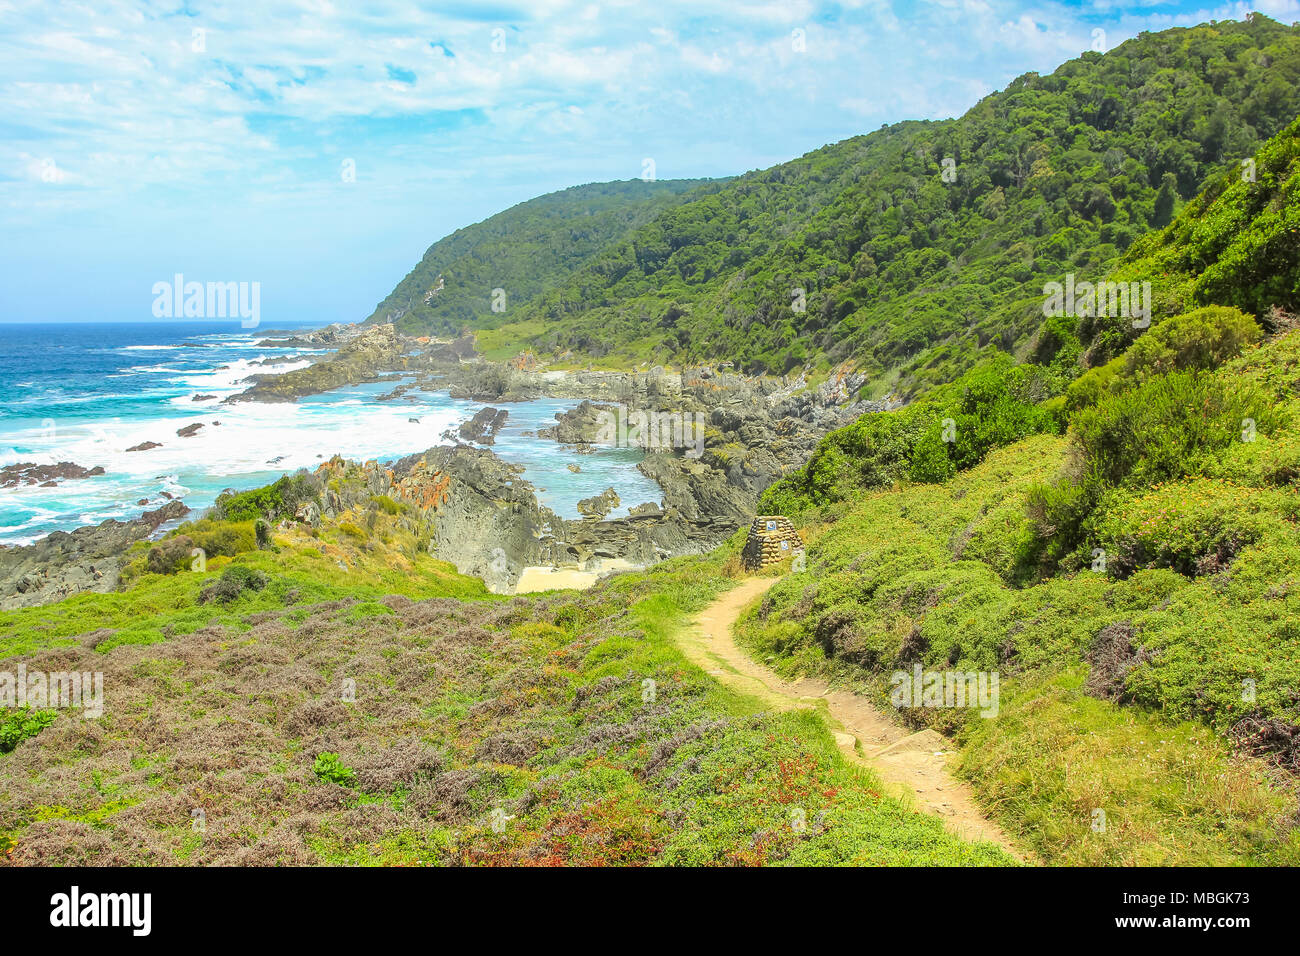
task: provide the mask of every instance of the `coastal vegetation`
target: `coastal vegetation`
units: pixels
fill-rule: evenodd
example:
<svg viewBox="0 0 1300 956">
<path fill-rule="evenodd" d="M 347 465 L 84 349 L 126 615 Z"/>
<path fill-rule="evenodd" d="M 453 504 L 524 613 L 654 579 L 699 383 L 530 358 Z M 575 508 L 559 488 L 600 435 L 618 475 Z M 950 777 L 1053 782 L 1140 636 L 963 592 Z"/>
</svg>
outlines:
<svg viewBox="0 0 1300 956">
<path fill-rule="evenodd" d="M 619 576 L 591 591 L 502 599 L 426 555 L 411 556 L 382 501 L 358 519 L 370 529 L 358 541 L 331 520 L 276 531 L 269 547 L 213 559 L 203 571 L 142 572 L 123 593 L 84 595 L 55 605 L 0 614 L 0 659 L 22 654 L 30 666 L 102 671 L 112 704 L 96 722 L 64 712 L 19 712 L 6 718 L 0 784 L 6 809 L 0 851 L 11 863 L 464 865 L 855 864 L 1005 865 L 1014 861 L 994 846 L 964 842 L 884 789 L 871 773 L 844 763 L 823 721 L 815 713 L 771 714 L 721 688 L 680 654 L 672 635 L 729 582 L 738 541 L 703 559 L 677 559 L 640 574 Z"/>
<path fill-rule="evenodd" d="M 895 670 L 999 671 L 1003 711 L 992 721 L 954 709 L 905 708 L 902 718 L 952 734 L 962 743 L 962 771 L 1002 824 L 1047 860 L 1086 864 L 1295 863 L 1300 841 L 1294 810 L 1300 748 L 1295 579 L 1300 563 L 1299 449 L 1293 437 L 1300 408 L 1300 330 L 1272 276 L 1297 274 L 1300 247 L 1290 226 L 1300 207 L 1300 124 L 1294 122 L 1259 152 L 1267 175 L 1241 185 L 1216 183 L 1136 252 L 1188 268 L 1178 303 L 1193 310 L 1161 320 L 1111 359 L 1119 344 L 1083 353 L 1084 372 L 1064 384 L 1044 366 L 1017 365 L 1020 380 L 1040 382 L 1037 419 L 1017 413 L 1021 393 L 1008 385 L 956 429 L 973 437 L 946 443 L 938 469 L 927 463 L 924 436 L 980 393 L 971 375 L 900 411 L 874 415 L 828 435 L 804 469 L 769 488 L 762 507 L 796 515 L 811 541 L 807 569 L 777 584 L 743 630 L 750 648 L 786 673 L 828 673 L 883 701 Z M 1235 273 L 1233 281 L 1210 284 L 1195 270 L 1247 246 L 1273 258 L 1269 274 Z M 1055 352 L 1076 355 L 1097 328 L 1087 317 L 1054 332 Z"/>
<path fill-rule="evenodd" d="M 694 194 L 703 195 L 718 189 L 726 180 L 634 180 L 572 187 L 519 204 L 480 223 L 459 230 L 431 245 L 418 264 L 376 308 L 370 321 L 394 323 L 401 332 L 416 335 L 456 336 L 465 326 L 488 330 L 512 321 L 520 309 L 657 216 Z M 493 289 L 503 290 L 494 308 Z"/>
<path fill-rule="evenodd" d="M 530 333 L 516 344 L 623 367 L 646 361 L 680 364 L 724 359 L 749 372 L 785 373 L 850 360 L 871 375 L 871 394 L 916 393 L 953 380 L 996 350 L 1024 357 L 1042 325 L 1042 286 L 1071 274 L 1099 282 L 1145 233 L 1168 225 L 1179 208 L 1205 188 L 1241 176 L 1244 162 L 1300 113 L 1300 30 L 1257 14 L 1242 22 L 1227 21 L 1140 35 L 1105 54 L 1087 53 L 1047 75 L 1025 74 L 954 121 L 901 123 L 831 145 L 767 170 L 751 172 L 674 205 L 558 280 L 548 272 L 546 292 L 510 300 L 506 312 L 471 327 L 511 322 Z M 492 288 L 511 284 L 484 276 L 464 288 L 487 311 Z M 410 320 L 409 329 L 435 330 L 432 316 Z M 1249 269 L 1271 275 L 1271 263 L 1255 260 Z M 1160 273 L 1138 270 L 1160 292 Z M 457 235 L 473 244 L 478 226 Z M 1206 280 L 1234 271 L 1225 264 Z M 1215 229 L 1234 227 L 1227 215 Z M 559 230 L 550 241 L 568 242 Z"/>
<path fill-rule="evenodd" d="M 660 452 L 646 460 L 690 475 L 679 503 L 707 521 L 761 483 L 758 512 L 790 517 L 808 549 L 741 620 L 739 641 L 783 677 L 823 677 L 953 741 L 956 767 L 990 816 L 1035 862 L 1098 865 L 1300 864 L 1300 440 L 1300 29 L 1255 17 L 1162 32 L 1019 79 L 952 122 L 898 124 L 729 181 L 586 186 L 524 204 L 437 244 L 372 317 L 377 323 L 323 378 L 354 383 L 385 375 L 397 334 L 456 336 L 466 327 L 501 357 L 527 349 L 561 363 L 728 360 L 745 372 L 814 374 L 820 405 L 789 382 L 765 382 L 710 410 L 700 461 Z M 457 466 L 480 476 L 478 507 L 515 552 L 538 545 L 546 519 L 526 483 L 485 449 L 460 447 L 380 465 L 333 460 L 260 489 L 223 494 L 209 512 L 124 552 L 119 589 L 0 613 L 0 667 L 104 672 L 110 706 L 93 722 L 67 710 L 0 708 L 0 859 L 11 863 L 516 865 L 1015 864 L 998 846 L 961 840 L 840 753 L 823 709 L 773 713 L 686 659 L 675 637 L 741 576 L 742 536 L 577 590 L 505 597 L 432 555 Z M 1091 282 L 1151 283 L 1149 315 L 1044 314 L 1045 286 L 1075 273 Z M 912 671 L 998 674 L 995 711 L 894 704 L 890 687 Z M 566 444 L 581 445 L 599 405 L 556 416 Z M 683 402 L 664 376 L 647 373 L 627 395 Z M 689 398 L 726 394 L 721 367 L 690 381 Z M 846 425 L 845 399 L 897 395 Z M 250 389 L 292 399 L 310 372 Z M 492 311 L 490 290 L 509 286 L 507 311 Z"/>
</svg>

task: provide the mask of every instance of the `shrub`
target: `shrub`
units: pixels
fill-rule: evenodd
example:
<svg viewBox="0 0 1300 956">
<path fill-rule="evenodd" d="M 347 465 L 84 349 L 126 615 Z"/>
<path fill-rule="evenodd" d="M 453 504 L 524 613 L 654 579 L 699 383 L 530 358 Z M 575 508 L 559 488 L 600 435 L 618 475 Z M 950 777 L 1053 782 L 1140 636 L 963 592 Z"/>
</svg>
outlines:
<svg viewBox="0 0 1300 956">
<path fill-rule="evenodd" d="M 322 752 L 316 756 L 313 768 L 314 772 L 320 779 L 338 784 L 345 787 L 353 786 L 356 782 L 356 772 L 351 768 L 343 764 L 338 754 L 331 752 Z"/>
<path fill-rule="evenodd" d="M 1045 565 L 1050 568 L 1063 563 L 1086 537 L 1089 519 L 1093 516 L 1102 493 L 1102 486 L 1095 480 L 1078 482 L 1065 478 L 1051 484 L 1034 484 L 1026 491 L 1026 509 L 1033 535 L 1020 543 L 1021 552 L 1017 562 L 1023 570 L 1031 570 L 1033 565 Z M 1071 571 L 1084 564 L 1080 555 L 1072 564 Z"/>
<path fill-rule="evenodd" d="M 319 486 L 315 477 L 303 472 L 291 476 L 285 475 L 270 485 L 244 492 L 225 492 L 216 499 L 210 516 L 218 520 L 241 522 L 262 519 L 272 521 L 283 515 L 292 516 L 299 505 L 307 501 L 319 502 Z"/>
<path fill-rule="evenodd" d="M 1036 433 L 1055 432 L 1059 427 L 1059 414 L 1039 404 L 1052 397 L 1054 376 L 1036 365 L 1015 365 L 1004 355 L 973 370 L 954 383 L 937 389 L 924 399 L 897 411 L 866 414 L 850 425 L 827 434 L 807 463 L 798 471 L 770 487 L 763 498 L 762 509 L 794 514 L 810 506 L 842 500 L 859 488 L 883 488 L 903 479 L 926 483 L 941 482 L 983 460 L 990 451 Z"/>
<path fill-rule="evenodd" d="M 185 524 L 172 536 L 150 545 L 145 555 L 144 569 L 155 574 L 171 574 L 192 568 L 195 557 L 193 551 L 198 548 L 207 559 L 218 556 L 233 556 L 254 550 L 259 546 L 253 521 L 235 522 L 218 521 L 206 518 L 199 521 Z"/>
<path fill-rule="evenodd" d="M 1137 569 L 1167 567 L 1189 577 L 1213 573 L 1226 568 L 1245 547 L 1261 539 L 1284 506 L 1278 493 L 1240 487 L 1229 483 L 1210 479 L 1192 479 L 1139 495 L 1122 494 L 1108 503 L 1107 513 L 1098 530 L 1098 539 L 1108 555 L 1108 570 L 1123 578 Z"/>
<path fill-rule="evenodd" d="M 260 591 L 266 587 L 268 579 L 264 573 L 241 565 L 229 565 L 222 573 L 218 579 L 207 582 L 200 591 L 198 598 L 200 604 L 215 602 L 226 604 L 232 602 L 248 591 Z"/>
<path fill-rule="evenodd" d="M 1099 403 L 1106 396 L 1119 391 L 1125 383 L 1122 374 L 1126 361 L 1123 355 L 1105 364 L 1091 368 L 1068 386 L 1065 397 L 1065 406 L 1068 413 Z"/>
<path fill-rule="evenodd" d="M 1239 355 L 1245 347 L 1258 341 L 1262 333 L 1255 319 L 1234 308 L 1209 306 L 1162 322 L 1152 328 L 1130 347 L 1124 358 L 1124 374 L 1138 381 L 1170 371 L 1195 369 L 1210 370 Z"/>
<path fill-rule="evenodd" d="M 196 544 L 189 536 L 181 534 L 153 544 L 148 550 L 145 563 L 148 571 L 157 574 L 172 574 L 190 567 L 191 553 Z"/>
<path fill-rule="evenodd" d="M 1105 397 L 1098 406 L 1084 409 L 1071 420 L 1073 438 L 1096 477 L 1109 485 L 1159 483 L 1199 472 L 1208 457 L 1241 439 L 1244 421 L 1251 418 L 1260 430 L 1265 430 L 1272 421 L 1272 409 L 1256 388 L 1230 384 L 1210 374 L 1198 371 L 1173 373 L 1153 379 L 1127 391 Z"/>
<path fill-rule="evenodd" d="M 243 521 L 239 522 L 221 521 L 206 518 L 184 525 L 178 530 L 191 538 L 194 546 L 202 549 L 207 557 L 224 556 L 232 556 L 256 550 L 256 539 L 253 521 Z"/>
<path fill-rule="evenodd" d="M 6 754 L 15 749 L 23 740 L 33 737 L 55 720 L 56 712 L 52 710 L 34 710 L 29 707 L 25 707 L 0 711 L 0 754 Z"/>
</svg>

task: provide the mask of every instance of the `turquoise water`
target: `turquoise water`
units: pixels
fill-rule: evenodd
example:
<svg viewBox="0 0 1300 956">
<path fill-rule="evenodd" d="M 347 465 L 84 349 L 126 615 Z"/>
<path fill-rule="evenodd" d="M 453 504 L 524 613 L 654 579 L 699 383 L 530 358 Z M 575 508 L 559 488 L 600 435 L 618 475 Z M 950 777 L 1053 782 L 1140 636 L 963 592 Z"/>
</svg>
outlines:
<svg viewBox="0 0 1300 956">
<path fill-rule="evenodd" d="M 104 466 L 105 476 L 61 482 L 56 488 L 0 489 L 0 543 L 27 543 L 54 530 L 69 530 L 109 518 L 127 518 L 165 502 L 164 491 L 183 498 L 194 509 L 206 508 L 224 488 L 255 488 L 299 467 L 313 468 L 336 453 L 349 458 L 390 460 L 444 443 L 442 432 L 471 417 L 484 403 L 450 399 L 446 393 L 411 392 L 391 403 L 374 400 L 394 387 L 395 381 L 345 388 L 290 404 L 241 403 L 221 406 L 221 399 L 244 389 L 247 376 L 301 367 L 311 353 L 296 349 L 256 347 L 266 331 L 241 329 L 237 323 L 192 322 L 56 325 L 0 325 L 0 463 L 71 461 L 87 467 Z M 629 449 L 601 449 L 590 455 L 572 455 L 554 443 L 521 434 L 553 423 L 555 413 L 575 406 L 577 401 L 544 400 L 499 405 L 510 413 L 493 449 L 503 459 L 523 466 L 542 503 L 564 517 L 577 518 L 576 502 L 613 486 L 623 499 L 617 516 L 638 503 L 661 500 L 660 488 L 635 468 L 643 453 Z M 193 438 L 178 438 L 175 430 L 197 421 L 205 424 Z M 124 450 L 147 440 L 163 446 L 139 453 Z M 566 467 L 571 461 L 582 469 L 575 475 Z"/>
</svg>

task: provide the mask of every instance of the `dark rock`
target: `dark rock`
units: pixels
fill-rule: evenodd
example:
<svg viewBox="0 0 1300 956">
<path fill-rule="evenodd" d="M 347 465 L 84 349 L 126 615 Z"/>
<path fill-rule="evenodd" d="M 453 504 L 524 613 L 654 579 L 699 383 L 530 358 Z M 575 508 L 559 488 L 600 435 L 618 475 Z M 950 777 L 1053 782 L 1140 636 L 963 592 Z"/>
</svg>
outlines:
<svg viewBox="0 0 1300 956">
<path fill-rule="evenodd" d="M 173 501 L 132 521 L 107 520 L 96 526 L 87 526 L 71 532 L 54 532 L 31 545 L 0 548 L 0 610 L 44 604 L 84 591 L 112 591 L 119 585 L 122 556 L 134 542 L 147 538 L 167 523 L 180 520 L 191 510 L 180 501 Z"/>
<path fill-rule="evenodd" d="M 96 466 L 89 468 L 66 461 L 51 465 L 43 465 L 30 462 L 18 463 L 0 468 L 0 488 L 9 488 L 21 485 L 39 485 L 43 487 L 54 487 L 58 481 L 69 479 L 81 479 L 106 474 L 102 466 Z"/>
<path fill-rule="evenodd" d="M 577 510 L 586 518 L 591 519 L 604 517 L 620 504 L 620 498 L 611 486 L 599 495 L 580 500 L 577 504 Z"/>
<path fill-rule="evenodd" d="M 489 407 L 482 408 L 467 422 L 460 424 L 458 431 L 459 437 L 465 440 L 487 445 L 494 444 L 494 436 L 504 424 L 508 416 L 508 411 Z"/>
<path fill-rule="evenodd" d="M 389 377 L 387 373 L 409 371 L 423 363 L 413 361 L 409 341 L 401 338 L 391 323 L 364 327 L 358 326 L 344 335 L 340 327 L 330 327 L 340 331 L 325 330 L 282 342 L 266 344 L 317 347 L 336 344 L 340 347 L 335 354 L 313 362 L 310 366 L 277 374 L 251 376 L 252 387 L 223 401 L 227 404 L 246 401 L 291 402 L 304 395 L 317 394 L 343 386 L 382 381 Z"/>
</svg>

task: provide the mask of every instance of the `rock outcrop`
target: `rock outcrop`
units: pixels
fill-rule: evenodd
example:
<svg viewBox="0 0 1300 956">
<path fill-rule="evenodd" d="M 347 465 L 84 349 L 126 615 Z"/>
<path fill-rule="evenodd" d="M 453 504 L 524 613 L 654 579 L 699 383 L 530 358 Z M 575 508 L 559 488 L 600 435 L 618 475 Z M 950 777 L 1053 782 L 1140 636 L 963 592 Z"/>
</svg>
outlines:
<svg viewBox="0 0 1300 956">
<path fill-rule="evenodd" d="M 44 604 L 85 591 L 112 591 L 118 586 L 123 555 L 130 545 L 153 534 L 166 523 L 181 520 L 190 510 L 178 499 L 131 521 L 107 520 L 96 526 L 83 527 L 71 532 L 53 532 L 32 545 L 8 547 L 0 546 L 0 610 Z"/>
<path fill-rule="evenodd" d="M 459 437 L 464 440 L 476 442 L 486 445 L 494 444 L 495 435 L 504 424 L 508 417 L 508 411 L 491 407 L 485 407 L 477 412 L 470 420 L 461 424 L 458 430 Z"/>
<path fill-rule="evenodd" d="M 334 355 L 305 367 L 278 374 L 269 373 L 251 376 L 252 387 L 225 399 L 224 403 L 251 401 L 276 402 L 291 402 L 302 396 L 316 394 L 344 386 L 381 381 L 387 373 L 405 371 L 423 367 L 425 363 L 414 362 L 410 350 L 410 340 L 400 337 L 393 325 L 378 325 L 368 327 L 347 339 Z M 294 339 L 280 344 L 312 344 Z"/>
<path fill-rule="evenodd" d="M 614 488 L 610 487 L 599 495 L 583 499 L 577 502 L 576 508 L 584 518 L 592 519 L 603 518 L 622 502 Z"/>
<path fill-rule="evenodd" d="M 54 464 L 39 464 L 31 462 L 17 463 L 0 468 L 0 488 L 11 488 L 21 485 L 50 487 L 65 479 L 81 479 L 103 475 L 105 471 L 101 465 L 89 468 L 70 462 L 65 461 Z"/>
<path fill-rule="evenodd" d="M 610 520 L 598 516 L 568 521 L 539 503 L 532 485 L 520 476 L 521 468 L 505 463 L 490 450 L 461 445 L 435 448 L 386 467 L 374 462 L 358 465 L 336 458 L 318 468 L 326 516 L 335 517 L 353 509 L 373 509 L 375 496 L 387 496 L 409 507 L 401 519 L 408 530 L 427 540 L 429 552 L 455 565 L 460 572 L 481 577 L 494 592 L 512 592 L 525 566 L 546 566 L 587 570 L 612 558 L 642 568 L 674 555 L 709 551 L 737 529 L 738 522 L 720 516 L 688 516 L 671 507 L 640 506 L 628 517 Z"/>
</svg>

